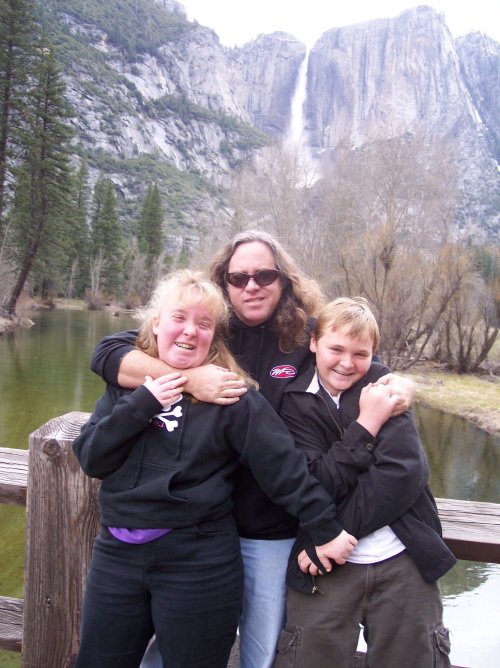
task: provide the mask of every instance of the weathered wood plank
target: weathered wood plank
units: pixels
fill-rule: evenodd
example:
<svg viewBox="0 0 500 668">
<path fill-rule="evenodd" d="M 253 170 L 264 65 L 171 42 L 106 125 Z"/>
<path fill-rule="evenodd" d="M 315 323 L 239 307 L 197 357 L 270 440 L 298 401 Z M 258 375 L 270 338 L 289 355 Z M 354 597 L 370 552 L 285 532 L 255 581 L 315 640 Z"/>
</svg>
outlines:
<svg viewBox="0 0 500 668">
<path fill-rule="evenodd" d="M 500 563 L 500 521 L 498 504 L 482 502 L 437 498 L 437 502 L 445 540 L 458 558 L 463 559 L 496 563 Z M 25 505 L 28 473 L 28 451 L 8 448 L 0 448 L 0 503 Z M 75 429 L 74 435 L 78 433 L 79 425 Z"/>
<path fill-rule="evenodd" d="M 89 414 L 81 413 L 69 413 L 46 424 L 30 436 L 30 448 L 27 502 L 25 576 L 24 637 L 22 652 L 22 665 L 32 668 L 45 668 L 52 666 L 59 668 L 69 668 L 73 665 L 79 646 L 80 615 L 85 579 L 94 539 L 99 525 L 99 511 L 96 497 L 97 481 L 89 479 L 82 471 L 72 450 L 72 443 Z"/>
<path fill-rule="evenodd" d="M 445 540 L 458 558 L 463 559 L 496 563 L 500 563 L 500 521 L 498 504 L 482 502 L 437 498 L 437 502 Z M 28 473 L 28 451 L 8 448 L 0 448 L 0 503 L 25 505 Z M 80 423 L 68 427 L 69 433 L 78 434 Z"/>
<path fill-rule="evenodd" d="M 496 563 L 500 563 L 500 505 L 491 503 L 438 498 L 436 500 L 443 529 L 443 535 L 448 545 L 458 559 Z"/>
<path fill-rule="evenodd" d="M 21 599 L 17 599 L 5 597 L 0 597 L 0 649 L 10 651 L 15 651 L 20 652 L 22 647 L 23 625 L 23 615 L 24 601 Z"/>
<path fill-rule="evenodd" d="M 0 502 L 5 504 L 22 505 L 26 505 L 26 495 L 28 471 L 28 451 L 19 449 L 7 448 L 0 448 Z"/>
</svg>

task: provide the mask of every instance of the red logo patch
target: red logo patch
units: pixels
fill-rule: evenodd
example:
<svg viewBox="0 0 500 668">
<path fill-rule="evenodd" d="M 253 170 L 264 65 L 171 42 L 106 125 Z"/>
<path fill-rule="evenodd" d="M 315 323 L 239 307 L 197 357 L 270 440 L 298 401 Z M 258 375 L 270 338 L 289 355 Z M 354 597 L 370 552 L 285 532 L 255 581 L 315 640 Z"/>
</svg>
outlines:
<svg viewBox="0 0 500 668">
<path fill-rule="evenodd" d="M 270 370 L 270 375 L 274 378 L 294 378 L 297 374 L 297 369 L 290 365 L 279 365 Z"/>
</svg>

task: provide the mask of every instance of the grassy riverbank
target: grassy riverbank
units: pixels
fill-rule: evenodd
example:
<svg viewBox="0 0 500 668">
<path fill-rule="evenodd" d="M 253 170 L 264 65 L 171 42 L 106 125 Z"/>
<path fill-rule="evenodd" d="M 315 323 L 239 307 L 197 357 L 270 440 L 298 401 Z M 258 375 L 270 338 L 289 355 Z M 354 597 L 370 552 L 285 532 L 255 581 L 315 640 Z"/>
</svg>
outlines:
<svg viewBox="0 0 500 668">
<path fill-rule="evenodd" d="M 488 432 L 500 435 L 500 378 L 496 376 L 480 376 L 454 373 L 426 366 L 410 370 L 402 374 L 412 379 L 416 384 L 416 401 L 428 406 L 463 417 Z"/>
</svg>

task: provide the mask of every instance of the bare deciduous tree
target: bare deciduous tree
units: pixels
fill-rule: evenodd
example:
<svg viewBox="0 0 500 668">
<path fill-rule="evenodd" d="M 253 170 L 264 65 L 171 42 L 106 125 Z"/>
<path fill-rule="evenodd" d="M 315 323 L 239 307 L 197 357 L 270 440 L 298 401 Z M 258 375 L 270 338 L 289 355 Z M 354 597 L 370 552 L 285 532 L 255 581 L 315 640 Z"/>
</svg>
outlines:
<svg viewBox="0 0 500 668">
<path fill-rule="evenodd" d="M 95 308 L 97 307 L 102 295 L 102 285 L 103 285 L 106 268 L 106 262 L 103 249 L 102 248 L 98 250 L 96 257 L 91 258 L 90 265 L 90 289 L 88 297 L 88 300 L 90 308 Z"/>
<path fill-rule="evenodd" d="M 454 211 L 459 202 L 453 158 L 445 145 L 429 145 L 420 137 L 403 135 L 390 141 L 375 142 L 358 150 L 347 147 L 336 151 L 335 158 L 317 182 L 304 184 L 300 161 L 292 152 L 274 147 L 254 170 L 243 171 L 233 192 L 236 231 L 253 226 L 261 227 L 277 236 L 309 274 L 318 280 L 329 297 L 348 294 L 365 296 L 373 307 L 381 329 L 381 355 L 392 368 L 407 368 L 430 352 L 443 334 L 439 327 L 446 313 L 451 318 L 451 304 L 466 302 L 473 297 L 465 287 L 470 284 L 475 271 L 467 247 L 456 238 Z M 468 327 L 462 334 L 464 352 L 460 353 L 459 337 L 455 334 L 446 353 L 449 359 L 466 354 L 465 331 L 476 336 L 479 330 Z M 482 358 L 493 334 L 490 326 L 483 343 L 474 354 L 474 359 Z"/>
<path fill-rule="evenodd" d="M 494 301 L 491 291 L 479 275 L 473 275 L 462 284 L 461 288 L 452 298 L 440 324 L 438 342 L 442 345 L 436 351 L 446 363 L 448 367 L 455 370 L 459 373 L 465 373 L 477 371 L 479 367 L 485 360 L 497 337 L 499 329 L 499 324 Z"/>
</svg>

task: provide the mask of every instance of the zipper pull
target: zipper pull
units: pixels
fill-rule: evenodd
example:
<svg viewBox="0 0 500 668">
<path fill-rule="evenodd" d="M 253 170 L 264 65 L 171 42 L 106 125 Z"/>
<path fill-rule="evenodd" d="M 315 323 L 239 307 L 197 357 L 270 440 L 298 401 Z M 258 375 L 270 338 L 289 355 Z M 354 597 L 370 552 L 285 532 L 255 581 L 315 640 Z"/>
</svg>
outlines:
<svg viewBox="0 0 500 668">
<path fill-rule="evenodd" d="M 311 593 L 313 594 L 318 593 L 323 594 L 323 593 L 316 584 L 316 581 L 315 576 L 311 576 L 313 581 L 313 585 Z"/>
</svg>

